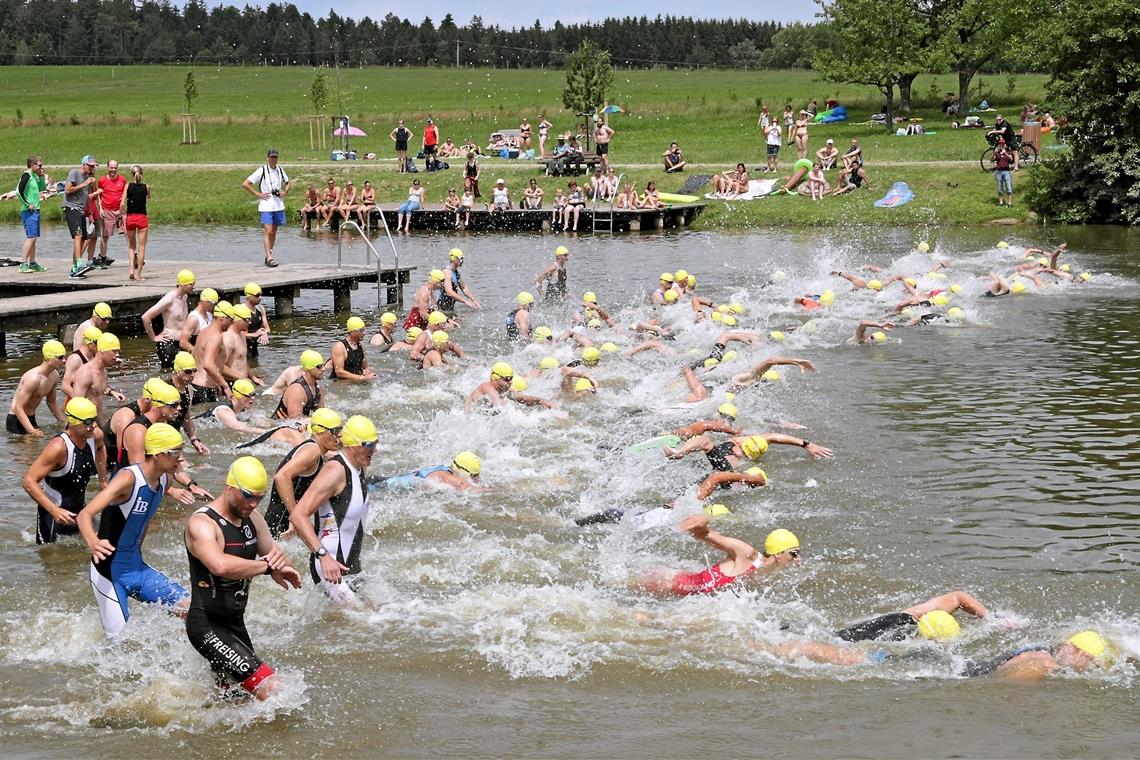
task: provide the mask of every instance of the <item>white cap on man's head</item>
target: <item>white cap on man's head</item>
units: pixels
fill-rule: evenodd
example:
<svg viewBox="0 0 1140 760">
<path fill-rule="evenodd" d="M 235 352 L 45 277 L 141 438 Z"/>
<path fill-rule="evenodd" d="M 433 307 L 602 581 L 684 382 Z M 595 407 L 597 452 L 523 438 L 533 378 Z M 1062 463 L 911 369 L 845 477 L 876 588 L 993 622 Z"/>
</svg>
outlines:
<svg viewBox="0 0 1140 760">
<path fill-rule="evenodd" d="M 826 140 L 826 144 L 831 145 L 835 144 L 834 143 L 834 140 L 830 138 Z"/>
</svg>

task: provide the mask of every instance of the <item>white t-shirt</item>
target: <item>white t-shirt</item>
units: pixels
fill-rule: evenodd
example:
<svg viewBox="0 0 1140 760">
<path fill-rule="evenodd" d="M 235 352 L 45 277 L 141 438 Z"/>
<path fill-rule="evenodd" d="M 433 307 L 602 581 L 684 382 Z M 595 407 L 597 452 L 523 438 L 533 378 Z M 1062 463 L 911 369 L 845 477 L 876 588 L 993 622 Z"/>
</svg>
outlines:
<svg viewBox="0 0 1140 760">
<path fill-rule="evenodd" d="M 778 124 L 772 123 L 767 130 L 767 144 L 777 146 L 781 145 L 781 129 Z"/>
<path fill-rule="evenodd" d="M 285 183 L 289 182 L 289 177 L 281 166 L 272 169 L 266 164 L 254 171 L 246 180 L 252 184 L 259 187 L 260 192 L 270 193 L 269 197 L 263 200 L 259 199 L 258 208 L 259 212 L 276 212 L 285 210 L 285 205 L 282 197 L 272 194 L 273 190 L 281 191 Z"/>
</svg>

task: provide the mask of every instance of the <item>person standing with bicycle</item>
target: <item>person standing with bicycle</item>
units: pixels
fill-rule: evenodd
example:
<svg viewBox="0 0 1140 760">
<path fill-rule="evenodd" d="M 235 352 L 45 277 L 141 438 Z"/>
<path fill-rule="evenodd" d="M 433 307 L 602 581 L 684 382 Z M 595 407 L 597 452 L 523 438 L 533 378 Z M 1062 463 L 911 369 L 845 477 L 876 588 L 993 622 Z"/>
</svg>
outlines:
<svg viewBox="0 0 1140 760">
<path fill-rule="evenodd" d="M 997 189 L 998 206 L 1004 205 L 1013 206 L 1012 193 L 1012 180 L 1011 167 L 1015 161 L 1015 155 L 1009 148 L 1003 138 L 998 137 L 993 156 Z M 1003 201 L 1003 189 L 1006 199 Z"/>
<path fill-rule="evenodd" d="M 987 133 L 987 137 L 992 142 L 995 137 L 1001 138 L 1012 155 L 1013 161 L 1013 171 L 1019 170 L 1018 151 L 1019 146 L 1017 136 L 1011 124 L 1005 120 L 1003 116 L 999 115 L 995 118 L 994 128 Z"/>
</svg>

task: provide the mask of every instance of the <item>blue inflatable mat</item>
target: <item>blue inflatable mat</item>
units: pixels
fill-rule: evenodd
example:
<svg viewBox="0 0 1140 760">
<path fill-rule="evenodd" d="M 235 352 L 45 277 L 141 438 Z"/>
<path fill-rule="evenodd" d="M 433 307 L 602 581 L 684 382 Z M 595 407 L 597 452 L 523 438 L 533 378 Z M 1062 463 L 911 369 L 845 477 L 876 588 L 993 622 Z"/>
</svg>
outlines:
<svg viewBox="0 0 1140 760">
<path fill-rule="evenodd" d="M 915 198 L 914 193 L 905 182 L 896 182 L 891 187 L 884 197 L 874 203 L 874 207 L 885 208 L 891 208 L 905 205 Z"/>
</svg>

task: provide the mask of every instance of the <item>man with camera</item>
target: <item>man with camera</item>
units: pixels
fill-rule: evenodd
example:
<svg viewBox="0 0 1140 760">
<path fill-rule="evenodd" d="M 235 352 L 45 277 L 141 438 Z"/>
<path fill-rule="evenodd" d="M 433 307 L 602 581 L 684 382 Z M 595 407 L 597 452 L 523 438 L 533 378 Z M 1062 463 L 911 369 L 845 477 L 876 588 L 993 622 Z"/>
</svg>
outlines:
<svg viewBox="0 0 1140 760">
<path fill-rule="evenodd" d="M 264 228 L 264 262 L 267 267 L 274 267 L 278 265 L 272 254 L 278 227 L 285 225 L 285 209 L 284 198 L 289 191 L 290 180 L 284 169 L 278 166 L 278 150 L 272 147 L 267 153 L 266 164 L 253 172 L 242 185 L 245 190 L 259 199 L 258 208 L 260 215 L 260 221 Z"/>
</svg>

